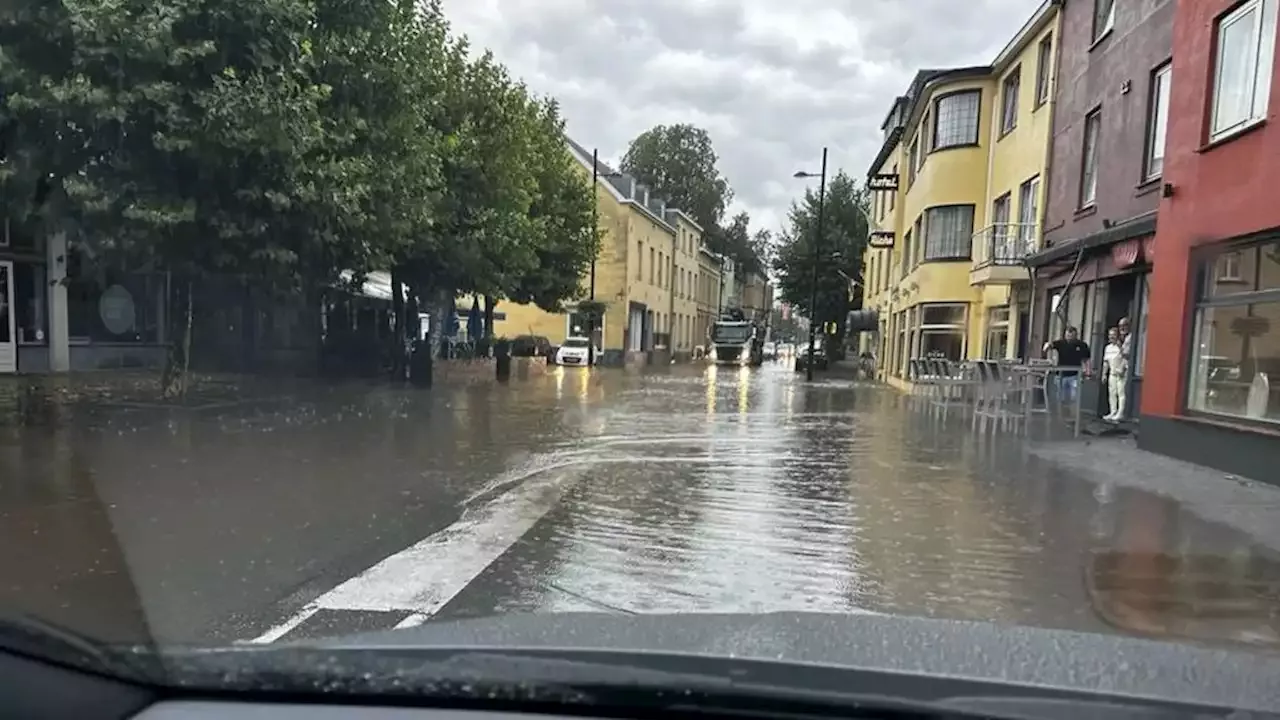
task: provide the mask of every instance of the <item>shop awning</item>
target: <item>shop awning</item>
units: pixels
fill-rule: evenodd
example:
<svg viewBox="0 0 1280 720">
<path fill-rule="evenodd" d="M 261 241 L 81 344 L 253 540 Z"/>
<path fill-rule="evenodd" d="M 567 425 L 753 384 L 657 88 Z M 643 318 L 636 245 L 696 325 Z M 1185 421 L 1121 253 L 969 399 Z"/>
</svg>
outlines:
<svg viewBox="0 0 1280 720">
<path fill-rule="evenodd" d="M 366 274 L 363 284 L 360 288 L 358 294 L 368 298 L 387 301 L 391 301 L 393 295 L 392 291 L 391 274 L 386 271 L 372 271 Z M 340 275 L 342 282 L 349 286 L 355 274 L 349 270 L 344 270 Z"/>
<path fill-rule="evenodd" d="M 848 314 L 847 327 L 847 332 L 851 333 L 856 332 L 873 332 L 879 330 L 878 312 L 875 310 L 866 309 L 852 311 Z"/>
<path fill-rule="evenodd" d="M 1029 267 L 1036 268 L 1074 259 L 1077 253 L 1104 247 L 1128 240 L 1153 235 L 1156 229 L 1156 214 L 1152 212 L 1082 237 L 1056 243 L 1028 257 L 1026 263 Z"/>
</svg>

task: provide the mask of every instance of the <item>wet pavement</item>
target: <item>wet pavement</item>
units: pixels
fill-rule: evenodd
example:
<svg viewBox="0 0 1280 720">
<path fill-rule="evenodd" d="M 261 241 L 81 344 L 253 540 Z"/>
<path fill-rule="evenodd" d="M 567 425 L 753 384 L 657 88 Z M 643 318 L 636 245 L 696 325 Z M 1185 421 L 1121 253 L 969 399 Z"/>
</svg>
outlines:
<svg viewBox="0 0 1280 720">
<path fill-rule="evenodd" d="M 975 431 L 961 414 L 939 419 L 919 401 L 869 384 L 831 378 L 811 385 L 779 365 L 747 370 L 677 366 L 641 372 L 565 370 L 522 383 L 420 391 L 352 386 L 288 393 L 275 400 L 174 409 L 121 401 L 42 403 L 39 392 L 12 398 L 0 430 L 0 608 L 27 611 L 107 639 L 210 643 L 292 640 L 510 612 L 755 613 L 790 611 L 898 614 L 1270 647 L 1280 646 L 1280 541 L 1231 522 L 1230 504 L 1280 508 L 1280 489 L 1241 486 L 1221 477 L 1221 507 L 1204 511 L 1205 482 L 1195 503 L 1155 488 L 1123 483 L 1081 461 L 1077 470 L 1063 448 L 1090 451 L 1081 441 L 1028 440 L 1006 432 Z"/>
</svg>

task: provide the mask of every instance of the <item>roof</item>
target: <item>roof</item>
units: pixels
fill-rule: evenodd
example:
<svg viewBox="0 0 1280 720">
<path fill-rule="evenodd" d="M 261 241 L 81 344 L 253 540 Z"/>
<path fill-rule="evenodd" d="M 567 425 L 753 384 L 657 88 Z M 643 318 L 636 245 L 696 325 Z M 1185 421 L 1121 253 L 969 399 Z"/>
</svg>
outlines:
<svg viewBox="0 0 1280 720">
<path fill-rule="evenodd" d="M 901 138 L 907 128 L 914 127 L 923 113 L 925 105 L 922 101 L 926 96 L 929 88 L 937 84 L 990 75 L 1001 70 L 1027 46 L 1051 21 L 1057 8 L 1063 0 L 1044 0 L 1041 4 L 1017 33 L 989 65 L 984 65 L 942 69 L 925 69 L 918 71 L 909 86 L 906 94 L 895 98 L 881 128 L 885 127 L 901 103 L 906 102 L 907 106 L 901 125 L 894 128 L 886 138 L 868 171 L 868 176 L 877 173 Z"/>
<path fill-rule="evenodd" d="M 599 162 L 596 168 L 599 176 L 597 182 L 603 185 L 613 198 L 617 202 L 634 208 L 665 229 L 675 234 L 676 228 L 672 218 L 681 218 L 700 232 L 705 232 L 704 228 L 685 211 L 672 207 L 667 207 L 666 200 L 650 193 L 648 188 L 639 182 L 637 178 L 610 166 L 603 162 Z M 588 170 L 592 170 L 593 151 L 585 147 L 566 135 L 565 140 L 574 158 Z"/>
</svg>

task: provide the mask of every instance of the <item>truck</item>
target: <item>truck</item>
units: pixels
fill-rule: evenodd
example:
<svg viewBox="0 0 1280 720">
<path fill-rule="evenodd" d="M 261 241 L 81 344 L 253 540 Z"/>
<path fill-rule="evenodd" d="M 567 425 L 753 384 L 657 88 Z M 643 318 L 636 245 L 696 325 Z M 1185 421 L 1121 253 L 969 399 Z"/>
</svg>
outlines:
<svg viewBox="0 0 1280 720">
<path fill-rule="evenodd" d="M 725 313 L 713 324 L 709 331 L 709 361 L 716 365 L 759 366 L 764 363 L 764 347 L 766 331 L 754 322 L 746 318 L 740 310 L 732 310 Z"/>
</svg>

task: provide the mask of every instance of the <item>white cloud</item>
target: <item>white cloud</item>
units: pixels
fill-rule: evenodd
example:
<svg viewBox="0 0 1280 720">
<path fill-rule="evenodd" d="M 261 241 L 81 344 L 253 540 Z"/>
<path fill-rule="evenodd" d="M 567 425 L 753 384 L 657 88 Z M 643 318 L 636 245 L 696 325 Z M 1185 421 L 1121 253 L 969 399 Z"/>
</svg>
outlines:
<svg viewBox="0 0 1280 720">
<path fill-rule="evenodd" d="M 791 176 L 799 168 L 816 169 L 823 145 L 830 146 L 830 166 L 861 178 L 880 144 L 879 126 L 893 97 L 903 92 L 917 69 L 989 63 L 1039 4 L 1039 0 L 532 0 L 445 0 L 445 11 L 457 30 L 489 50 L 535 91 L 560 100 L 572 136 L 586 147 L 599 147 L 602 157 L 616 163 L 630 139 L 655 124 L 689 122 L 709 130 L 720 157 L 720 166 L 736 192 L 735 208 L 750 211 L 757 227 L 777 229 L 791 200 L 804 190 Z"/>
</svg>

